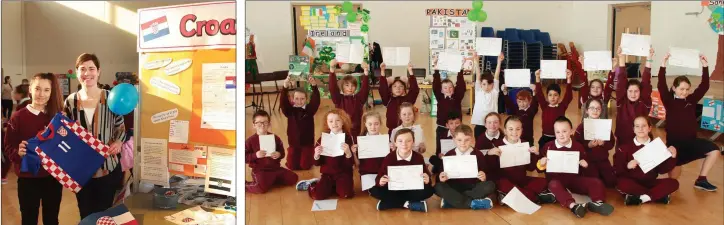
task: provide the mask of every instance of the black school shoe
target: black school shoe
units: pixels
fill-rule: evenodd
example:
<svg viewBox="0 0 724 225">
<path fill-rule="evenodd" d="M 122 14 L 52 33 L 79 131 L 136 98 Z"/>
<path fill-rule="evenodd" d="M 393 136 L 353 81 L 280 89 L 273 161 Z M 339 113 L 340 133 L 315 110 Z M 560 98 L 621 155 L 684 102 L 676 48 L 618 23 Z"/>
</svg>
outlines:
<svg viewBox="0 0 724 225">
<path fill-rule="evenodd" d="M 379 200 L 376 206 L 376 209 L 379 211 L 381 211 L 395 208 L 399 208 L 399 206 L 392 205 L 387 202 L 385 202 L 381 200 Z"/>
<path fill-rule="evenodd" d="M 671 196 L 669 195 L 666 196 L 660 199 L 655 200 L 656 203 L 665 204 L 669 204 L 671 200 Z"/>
<path fill-rule="evenodd" d="M 556 201 L 555 195 L 549 191 L 545 191 L 539 194 L 537 198 L 539 203 L 544 204 L 548 204 L 555 203 Z"/>
<path fill-rule="evenodd" d="M 586 204 L 586 205 L 589 211 L 595 212 L 600 214 L 606 216 L 610 215 L 614 210 L 613 206 L 607 203 L 601 202 L 590 202 Z"/>
<path fill-rule="evenodd" d="M 632 195 L 626 194 L 624 198 L 624 202 L 626 206 L 637 205 L 643 204 L 642 203 L 642 199 L 641 201 L 640 196 L 636 195 Z"/>
<path fill-rule="evenodd" d="M 695 182 L 695 188 L 706 191 L 713 192 L 717 190 L 717 187 L 713 185 L 706 180 L 699 180 Z"/>
<path fill-rule="evenodd" d="M 579 218 L 583 218 L 587 212 L 586 208 L 584 204 L 575 204 L 571 210 L 571 211 L 575 216 Z"/>
</svg>

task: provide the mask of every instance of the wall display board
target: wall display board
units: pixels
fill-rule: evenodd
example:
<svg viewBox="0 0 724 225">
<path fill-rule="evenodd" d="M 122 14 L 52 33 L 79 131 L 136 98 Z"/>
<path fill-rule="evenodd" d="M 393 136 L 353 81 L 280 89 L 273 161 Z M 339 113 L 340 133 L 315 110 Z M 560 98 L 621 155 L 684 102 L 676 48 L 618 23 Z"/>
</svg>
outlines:
<svg viewBox="0 0 724 225">
<path fill-rule="evenodd" d="M 472 74 L 473 66 L 473 52 L 475 49 L 475 40 L 477 27 L 474 21 L 471 21 L 466 17 L 470 9 L 427 9 L 426 14 L 430 20 L 429 37 L 430 49 L 428 69 L 430 75 L 434 73 L 434 61 L 441 52 L 453 52 L 462 55 L 465 60 L 463 67 L 465 76 Z M 446 71 L 440 71 L 442 77 L 447 77 L 448 74 L 455 74 L 458 72 Z"/>
</svg>

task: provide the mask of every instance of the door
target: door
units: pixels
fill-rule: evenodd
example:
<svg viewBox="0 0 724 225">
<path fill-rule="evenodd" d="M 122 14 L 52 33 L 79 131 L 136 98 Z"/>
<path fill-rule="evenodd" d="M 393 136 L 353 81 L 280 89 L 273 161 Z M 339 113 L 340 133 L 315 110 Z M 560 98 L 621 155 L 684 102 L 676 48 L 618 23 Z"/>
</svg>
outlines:
<svg viewBox="0 0 724 225">
<path fill-rule="evenodd" d="M 614 20 L 613 33 L 612 53 L 615 55 L 620 43 L 622 33 L 638 34 L 645 35 L 650 35 L 651 10 L 650 12 L 651 5 L 649 2 L 635 3 L 613 4 L 613 16 Z M 627 63 L 643 63 L 644 59 L 642 57 L 632 56 L 628 56 L 626 60 Z"/>
</svg>

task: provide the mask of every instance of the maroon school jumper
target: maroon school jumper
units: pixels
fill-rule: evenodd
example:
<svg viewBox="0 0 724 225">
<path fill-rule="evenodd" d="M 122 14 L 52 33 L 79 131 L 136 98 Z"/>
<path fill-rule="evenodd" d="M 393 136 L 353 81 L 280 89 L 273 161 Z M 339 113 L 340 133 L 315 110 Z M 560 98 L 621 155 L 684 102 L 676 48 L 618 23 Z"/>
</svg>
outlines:
<svg viewBox="0 0 724 225">
<path fill-rule="evenodd" d="M 280 152 L 280 156 L 277 160 L 270 157 L 257 158 L 256 153 L 260 150 L 260 142 L 258 134 L 254 134 L 245 140 L 245 149 L 246 163 L 250 166 L 252 170 L 251 174 L 252 178 L 252 182 L 245 182 L 246 193 L 264 193 L 270 190 L 273 184 L 288 185 L 293 185 L 297 182 L 298 178 L 297 174 L 285 168 L 281 167 L 280 162 L 285 156 L 285 154 L 282 141 L 278 136 L 268 132 L 269 135 L 274 135 L 276 146 L 276 152 Z"/>
<path fill-rule="evenodd" d="M 642 115 L 646 116 L 649 114 L 652 104 L 651 94 L 652 90 L 651 81 L 651 67 L 645 67 L 642 77 L 640 97 L 637 101 L 632 102 L 628 99 L 627 94 L 628 83 L 626 71 L 625 67 L 618 67 L 616 70 L 616 75 L 618 78 L 616 93 L 617 117 L 615 121 L 616 123 L 616 129 L 614 133 L 618 141 L 617 146 L 632 142 L 632 141 L 635 136 L 633 129 L 634 119 L 638 116 Z"/>
<path fill-rule="evenodd" d="M 350 95 L 344 95 L 341 93 L 335 73 L 329 73 L 329 91 L 332 101 L 336 107 L 342 109 L 349 115 L 352 122 L 352 127 L 351 132 L 354 137 L 358 136 L 360 134 L 361 126 L 361 120 L 364 108 L 364 105 L 367 101 L 369 93 L 369 80 L 367 75 L 360 76 L 362 81 L 360 90 L 356 94 Z"/>
<path fill-rule="evenodd" d="M 522 131 L 521 139 L 526 140 L 531 140 L 530 145 L 533 146 L 534 144 L 534 133 L 533 122 L 536 115 L 538 111 L 538 100 L 533 96 L 527 109 L 520 109 L 517 104 L 513 103 L 513 102 L 509 96 L 504 97 L 505 103 L 506 108 L 520 118 L 522 125 L 523 130 Z"/>
<path fill-rule="evenodd" d="M 380 157 L 382 158 L 375 158 L 359 159 L 359 163 L 358 168 L 360 176 L 361 175 L 373 174 L 377 174 L 384 158 L 385 157 Z M 364 134 L 360 136 L 366 136 L 369 134 Z M 357 155 L 359 152 L 358 150 Z M 392 152 L 391 149 L 390 152 Z"/>
<path fill-rule="evenodd" d="M 474 149 L 471 149 L 469 153 L 471 155 L 476 157 L 477 161 L 477 171 L 485 171 L 486 165 L 484 156 L 481 151 L 478 151 Z M 481 182 L 480 179 L 476 178 L 463 178 L 461 179 L 450 179 L 446 181 L 446 183 L 451 184 L 475 184 Z M 447 152 L 444 156 L 456 156 L 457 154 L 456 148 Z M 490 177 L 491 175 L 486 174 L 486 180 L 491 180 Z M 442 164 L 441 163 L 442 167 L 441 171 L 445 172 L 444 168 L 444 164 Z"/>
<path fill-rule="evenodd" d="M 574 136 L 574 140 L 582 145 L 585 150 L 586 150 L 588 167 L 583 169 L 583 175 L 589 177 L 598 178 L 602 180 L 606 187 L 614 187 L 616 182 L 615 172 L 609 160 L 609 152 L 615 145 L 616 141 L 612 131 L 610 134 L 610 141 L 604 141 L 602 146 L 597 146 L 593 148 L 589 148 L 588 145 L 591 141 L 584 138 L 584 123 L 581 123 L 576 130 Z"/>
<path fill-rule="evenodd" d="M 561 102 L 555 107 L 551 107 L 546 99 L 546 95 L 544 95 L 542 86 L 539 81 L 536 85 L 536 92 L 535 96 L 540 103 L 539 105 L 541 109 L 542 113 L 542 134 L 550 137 L 554 136 L 554 130 L 553 126 L 556 119 L 561 116 L 564 116 L 568 106 L 572 100 L 572 91 L 571 84 L 567 82 L 564 96 Z"/>
<path fill-rule="evenodd" d="M 676 161 L 673 157 L 668 159 L 647 173 L 644 173 L 639 166 L 633 169 L 628 169 L 627 164 L 634 159 L 633 154 L 645 146 L 645 145 L 632 140 L 631 142 L 620 146 L 614 155 L 614 167 L 616 168 L 617 180 L 617 189 L 621 192 L 632 195 L 648 195 L 653 200 L 657 200 L 667 196 L 674 192 L 678 189 L 679 183 L 676 179 L 668 178 L 657 179 L 659 174 L 665 174 L 671 171 L 676 165 Z"/>
<path fill-rule="evenodd" d="M 49 173 L 44 169 L 39 169 L 36 177 L 29 172 L 20 172 L 22 157 L 18 156 L 19 144 L 23 141 L 25 141 L 34 137 L 50 123 L 52 116 L 46 114 L 42 112 L 35 114 L 25 107 L 19 109 L 11 115 L 7 128 L 7 132 L 4 132 L 5 136 L 5 140 L 3 142 L 3 152 L 8 159 L 14 164 L 13 169 L 15 173 L 18 177 L 35 178 L 49 176 Z"/>
<path fill-rule="evenodd" d="M 287 133 L 289 146 L 286 167 L 291 170 L 306 170 L 311 168 L 314 162 L 313 156 L 314 154 L 314 117 L 320 105 L 320 95 L 317 86 L 313 86 L 311 98 L 309 103 L 303 107 L 294 107 L 290 101 L 287 89 L 283 89 L 280 95 L 280 107 L 282 112 L 288 119 Z"/>
<path fill-rule="evenodd" d="M 486 173 L 489 179 L 495 181 L 498 191 L 506 194 L 510 192 L 514 187 L 518 189 L 530 200 L 535 202 L 539 200 L 536 196 L 547 189 L 548 182 L 543 177 L 533 177 L 527 176 L 527 171 L 534 171 L 537 163 L 537 155 L 530 153 L 530 163 L 527 165 L 523 165 L 505 168 L 500 168 L 500 157 L 496 155 L 486 155 L 488 165 L 488 169 L 492 173 Z M 504 137 L 495 141 L 495 146 L 503 146 L 508 144 Z M 527 140 L 521 139 L 519 143 L 527 142 L 525 141 Z"/>
<path fill-rule="evenodd" d="M 383 105 L 387 106 L 386 117 L 386 124 L 388 131 L 392 131 L 395 128 L 400 125 L 399 114 L 399 109 L 400 105 L 404 102 L 415 103 L 419 93 L 419 88 L 416 79 L 413 75 L 409 75 L 407 84 L 408 86 L 408 93 L 405 95 L 393 97 L 392 92 L 390 87 L 388 84 L 386 77 L 381 77 L 380 81 L 379 90 Z"/>
<path fill-rule="evenodd" d="M 440 78 L 439 70 L 436 70 L 433 75 L 433 79 L 432 88 L 434 94 L 437 101 L 437 125 L 440 126 L 445 127 L 450 112 L 456 112 L 461 113 L 458 115 L 462 115 L 461 102 L 465 96 L 466 88 L 466 84 L 463 75 L 462 69 L 458 74 L 454 89 L 452 96 L 446 98 L 442 91 L 442 82 Z"/>
<path fill-rule="evenodd" d="M 504 138 L 503 132 L 502 131 L 498 131 L 498 135 L 497 136 L 492 138 L 493 139 L 489 139 L 487 135 L 487 131 L 486 131 L 478 137 L 476 141 L 475 148 L 473 149 L 480 151 L 485 150 L 485 154 L 483 155 L 487 155 L 487 151 L 497 146 L 494 143 L 494 142 L 503 138 Z M 484 172 L 487 174 L 491 174 L 492 172 L 488 170 L 487 166 Z M 486 162 L 486 163 L 490 164 L 492 162 L 488 162 L 489 158 L 484 158 Z"/>
<path fill-rule="evenodd" d="M 584 86 L 581 87 L 579 91 L 579 95 L 578 108 L 583 107 L 587 101 L 591 98 L 597 99 L 601 101 L 605 109 L 608 103 L 611 98 L 611 94 L 613 91 L 613 85 L 614 77 L 615 73 L 613 71 L 609 71 L 607 79 L 603 87 L 602 94 L 598 96 L 590 96 L 590 83 L 588 80 L 588 76 L 587 72 L 582 73 L 581 78 L 584 82 Z"/>
<path fill-rule="evenodd" d="M 675 98 L 674 93 L 671 89 L 667 87 L 665 76 L 666 76 L 666 66 L 659 69 L 658 89 L 660 93 L 661 99 L 666 109 L 666 121 L 676 121 L 667 123 L 665 127 L 667 142 L 667 146 L 671 146 L 673 143 L 692 140 L 697 138 L 697 131 L 698 127 L 696 109 L 698 103 L 703 97 L 709 89 L 709 74 L 708 67 L 703 67 L 701 82 L 694 92 L 683 99 Z"/>
<path fill-rule="evenodd" d="M 330 157 L 321 155 L 319 159 L 314 161 L 316 166 L 320 166 L 320 170 L 321 176 L 318 182 L 309 187 L 308 193 L 311 198 L 315 200 L 323 200 L 329 198 L 335 193 L 341 198 L 352 198 L 354 195 L 353 171 L 354 161 L 353 157 L 348 158 L 344 155 L 335 157 Z M 351 134 L 345 134 L 345 143 L 351 147 L 354 143 Z M 317 141 L 315 145 L 321 145 L 321 136 Z"/>
<path fill-rule="evenodd" d="M 393 151 L 386 156 L 383 161 L 382 165 L 379 170 L 375 182 L 376 186 L 386 188 L 387 185 L 383 186 L 380 186 L 380 179 L 384 176 L 388 176 L 388 166 L 402 166 L 417 165 L 421 165 L 423 169 L 423 173 L 428 174 L 428 176 L 432 176 L 425 165 L 424 158 L 420 153 L 411 150 L 412 154 L 410 161 L 407 161 L 403 159 L 399 160 L 397 158 L 397 152 Z M 425 184 L 426 187 L 431 184 Z"/>
<path fill-rule="evenodd" d="M 579 174 L 584 168 L 579 166 L 579 172 L 578 174 L 564 173 L 550 173 L 546 171 L 546 177 L 549 182 L 548 184 L 548 188 L 555 196 L 558 203 L 565 208 L 569 208 L 570 203 L 575 203 L 575 201 L 571 194 L 568 190 L 575 193 L 589 196 L 593 202 L 602 201 L 605 199 L 605 188 L 600 179 L 587 177 Z M 564 151 L 578 151 L 580 154 L 580 159 L 586 160 L 588 162 L 585 150 L 584 150 L 583 146 L 574 140 L 570 141 L 569 146 L 558 146 L 557 140 L 553 140 L 544 145 L 544 146 L 540 151 L 540 158 L 546 157 L 549 150 Z"/>
</svg>

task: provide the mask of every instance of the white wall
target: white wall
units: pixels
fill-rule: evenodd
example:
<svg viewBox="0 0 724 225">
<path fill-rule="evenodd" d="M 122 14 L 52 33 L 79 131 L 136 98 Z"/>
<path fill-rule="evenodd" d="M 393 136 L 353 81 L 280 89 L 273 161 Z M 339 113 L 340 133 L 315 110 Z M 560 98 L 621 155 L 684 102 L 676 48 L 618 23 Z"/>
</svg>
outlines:
<svg viewBox="0 0 724 225">
<path fill-rule="evenodd" d="M 20 81 L 25 78 L 25 74 L 23 65 L 24 55 L 24 47 L 22 23 L 23 8 L 22 6 L 23 2 L 17 1 L 10 2 L 4 1 L 2 3 L 2 53 L 2 67 L 4 71 L 4 75 L 11 77 L 13 85 L 20 84 Z"/>
<path fill-rule="evenodd" d="M 549 32 L 554 43 L 563 43 L 574 42 L 579 51 L 594 50 L 610 50 L 612 21 L 611 4 L 627 3 L 639 1 L 486 1 L 483 8 L 488 14 L 487 21 L 478 25 L 492 27 L 499 31 L 506 28 L 539 29 L 544 32 Z M 426 65 L 428 58 L 428 36 L 429 18 L 423 13 L 426 8 L 467 8 L 471 6 L 471 1 L 355 1 L 371 11 L 370 30 L 370 40 L 379 42 L 384 46 L 410 46 L 412 50 L 411 60 L 414 65 Z M 669 45 L 699 49 L 706 54 L 713 70 L 716 52 L 716 36 L 708 26 L 706 21 L 711 13 L 707 10 L 700 17 L 684 16 L 684 12 L 700 11 L 699 2 L 689 1 L 653 1 L 652 6 L 652 22 L 651 26 L 652 44 L 659 54 L 656 55 L 661 58 Z M 293 45 L 291 9 L 292 2 L 274 1 L 248 1 L 246 7 L 247 27 L 256 34 L 257 52 L 260 72 L 271 72 L 277 70 L 284 70 L 288 65 L 287 56 L 293 53 Z M 671 73 L 685 74 L 686 70 L 670 68 Z M 395 75 L 400 75 L 404 71 L 396 70 Z M 660 65 L 655 60 L 655 66 Z"/>
</svg>

